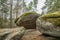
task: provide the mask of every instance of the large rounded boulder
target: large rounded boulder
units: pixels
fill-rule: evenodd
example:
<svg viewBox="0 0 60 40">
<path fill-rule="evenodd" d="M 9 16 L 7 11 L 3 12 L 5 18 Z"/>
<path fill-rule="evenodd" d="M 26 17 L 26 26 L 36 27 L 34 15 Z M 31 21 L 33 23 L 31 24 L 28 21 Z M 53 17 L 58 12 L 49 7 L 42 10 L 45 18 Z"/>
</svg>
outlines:
<svg viewBox="0 0 60 40">
<path fill-rule="evenodd" d="M 43 15 L 38 18 L 36 22 L 36 26 L 39 31 L 43 34 L 45 34 L 56 37 L 60 37 L 60 11 L 57 11 L 57 12 L 46 14 Z"/>
<path fill-rule="evenodd" d="M 18 26 L 23 26 L 27 29 L 35 29 L 36 27 L 36 20 L 39 16 L 40 15 L 35 12 L 25 12 L 27 13 L 22 13 L 24 14 L 20 15 L 20 17 L 18 17 L 15 21 L 15 22 L 17 25 Z"/>
</svg>

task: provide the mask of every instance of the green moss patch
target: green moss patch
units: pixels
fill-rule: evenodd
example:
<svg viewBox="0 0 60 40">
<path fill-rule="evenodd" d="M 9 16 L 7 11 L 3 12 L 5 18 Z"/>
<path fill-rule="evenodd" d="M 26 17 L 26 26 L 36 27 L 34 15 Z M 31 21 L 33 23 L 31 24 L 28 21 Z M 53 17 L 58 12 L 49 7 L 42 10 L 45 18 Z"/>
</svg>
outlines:
<svg viewBox="0 0 60 40">
<path fill-rule="evenodd" d="M 44 21 L 49 22 L 56 26 L 60 26 L 60 18 L 43 18 Z"/>
<path fill-rule="evenodd" d="M 60 11 L 58 11 L 53 13 L 47 14 L 45 14 L 41 16 L 41 20 L 42 18 L 43 20 L 51 23 L 56 26 L 60 26 Z"/>
<path fill-rule="evenodd" d="M 41 16 L 43 17 L 47 17 L 52 18 L 56 18 L 60 17 L 60 11 L 56 11 L 58 12 L 50 13 L 48 13 Z"/>
</svg>

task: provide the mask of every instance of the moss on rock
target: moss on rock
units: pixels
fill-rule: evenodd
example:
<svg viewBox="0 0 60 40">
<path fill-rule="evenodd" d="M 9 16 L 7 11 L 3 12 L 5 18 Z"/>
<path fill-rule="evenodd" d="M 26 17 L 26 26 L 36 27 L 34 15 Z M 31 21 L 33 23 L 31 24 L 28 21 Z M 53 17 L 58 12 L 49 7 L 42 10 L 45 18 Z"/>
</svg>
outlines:
<svg viewBox="0 0 60 40">
<path fill-rule="evenodd" d="M 15 21 L 15 23 L 19 26 L 23 26 L 28 29 L 35 28 L 36 28 L 36 20 L 39 16 L 40 15 L 35 12 L 27 12 L 23 13 L 21 16 L 20 14 L 20 18 L 19 16 Z"/>
<path fill-rule="evenodd" d="M 41 18 L 42 20 L 47 21 L 51 23 L 55 26 L 60 26 L 60 11 L 58 11 L 53 13 L 42 15 Z"/>
<path fill-rule="evenodd" d="M 60 18 L 42 18 L 42 20 L 52 23 L 54 26 L 60 26 Z"/>
<path fill-rule="evenodd" d="M 45 17 L 52 18 L 59 18 L 60 16 L 60 11 L 59 11 L 52 13 L 48 13 L 41 16 L 42 17 L 47 18 Z"/>
<path fill-rule="evenodd" d="M 53 13 L 47 14 L 45 14 L 41 16 L 37 19 L 36 24 L 37 28 L 40 32 L 48 34 L 53 36 L 57 36 L 60 37 L 59 33 L 60 35 L 60 12 L 58 11 Z M 52 35 L 52 34 L 53 34 L 54 35 Z"/>
</svg>

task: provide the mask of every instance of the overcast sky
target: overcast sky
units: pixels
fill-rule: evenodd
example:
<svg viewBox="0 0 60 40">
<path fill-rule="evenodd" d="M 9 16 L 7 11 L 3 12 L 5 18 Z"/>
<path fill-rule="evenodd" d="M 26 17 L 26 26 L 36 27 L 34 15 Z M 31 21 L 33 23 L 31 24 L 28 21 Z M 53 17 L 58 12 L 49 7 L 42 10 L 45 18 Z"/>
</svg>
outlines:
<svg viewBox="0 0 60 40">
<path fill-rule="evenodd" d="M 42 12 L 41 8 L 44 6 L 45 0 L 38 0 L 37 9 L 39 14 L 40 13 Z M 32 0 L 25 0 L 27 4 L 31 1 L 34 1 Z"/>
</svg>

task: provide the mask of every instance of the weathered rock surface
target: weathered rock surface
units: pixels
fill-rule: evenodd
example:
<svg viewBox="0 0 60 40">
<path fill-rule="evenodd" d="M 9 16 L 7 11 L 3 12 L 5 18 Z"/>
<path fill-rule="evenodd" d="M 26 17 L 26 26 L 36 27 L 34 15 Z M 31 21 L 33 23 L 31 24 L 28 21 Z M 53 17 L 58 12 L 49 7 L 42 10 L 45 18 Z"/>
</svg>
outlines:
<svg viewBox="0 0 60 40">
<path fill-rule="evenodd" d="M 20 40 L 23 33 L 24 33 L 25 29 L 24 27 L 18 27 L 20 28 L 15 28 L 9 29 L 11 28 L 0 29 L 0 40 L 15 40 L 13 39 L 18 40 L 19 39 Z M 18 36 L 19 38 L 16 37 L 16 35 L 20 35 Z M 16 38 L 17 39 L 14 38 L 15 36 Z"/>
<path fill-rule="evenodd" d="M 53 13 L 47 14 L 45 14 L 39 17 L 36 22 L 37 29 L 42 33 L 50 35 L 56 37 L 60 37 L 60 11 L 58 11 Z"/>
<path fill-rule="evenodd" d="M 39 16 L 40 15 L 35 12 L 25 12 L 27 13 L 22 13 L 24 14 L 20 15 L 20 17 L 18 17 L 15 21 L 15 23 L 19 26 L 23 26 L 27 29 L 35 29 L 36 27 L 36 20 Z"/>
</svg>

